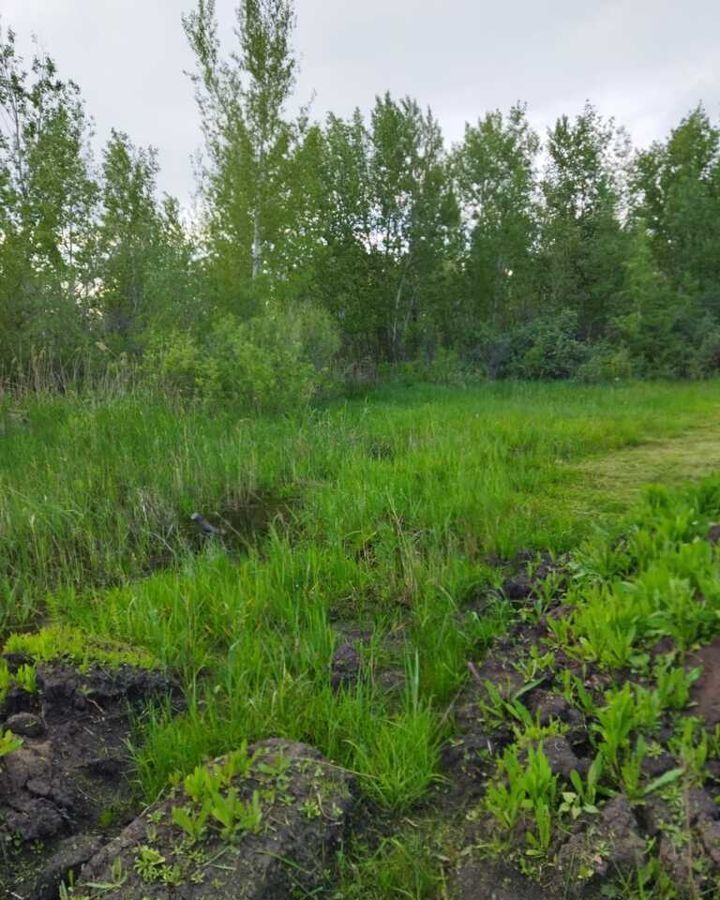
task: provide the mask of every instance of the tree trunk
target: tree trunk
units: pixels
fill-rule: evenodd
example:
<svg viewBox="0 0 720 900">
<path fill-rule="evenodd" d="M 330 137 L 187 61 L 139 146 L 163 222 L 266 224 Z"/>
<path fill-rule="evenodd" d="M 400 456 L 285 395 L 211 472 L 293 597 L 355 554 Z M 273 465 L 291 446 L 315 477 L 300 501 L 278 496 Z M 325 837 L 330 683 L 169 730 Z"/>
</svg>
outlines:
<svg viewBox="0 0 720 900">
<path fill-rule="evenodd" d="M 253 213 L 253 231 L 252 256 L 252 278 L 255 279 L 260 274 L 262 263 L 261 234 L 260 217 L 259 209 L 256 207 Z"/>
</svg>

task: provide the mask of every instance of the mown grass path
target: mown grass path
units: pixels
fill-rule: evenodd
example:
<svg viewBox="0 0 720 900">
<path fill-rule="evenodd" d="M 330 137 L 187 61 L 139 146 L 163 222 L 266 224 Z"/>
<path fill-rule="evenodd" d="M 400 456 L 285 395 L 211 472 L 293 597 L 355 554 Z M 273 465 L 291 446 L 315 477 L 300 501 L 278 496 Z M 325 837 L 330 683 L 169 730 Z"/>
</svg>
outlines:
<svg viewBox="0 0 720 900">
<path fill-rule="evenodd" d="M 574 490 L 569 493 L 573 510 L 585 515 L 601 512 L 621 512 L 632 504 L 649 484 L 661 484 L 672 486 L 699 479 L 720 470 L 720 409 L 705 421 L 680 434 L 667 438 L 649 439 L 638 445 L 626 447 L 572 464 L 570 468 L 576 479 Z"/>
</svg>

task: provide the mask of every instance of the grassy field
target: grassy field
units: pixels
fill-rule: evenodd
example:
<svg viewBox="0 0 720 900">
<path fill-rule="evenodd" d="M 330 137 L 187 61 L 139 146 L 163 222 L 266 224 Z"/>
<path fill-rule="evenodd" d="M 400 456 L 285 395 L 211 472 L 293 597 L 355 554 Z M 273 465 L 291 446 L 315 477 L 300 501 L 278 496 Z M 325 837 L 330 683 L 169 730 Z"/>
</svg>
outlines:
<svg viewBox="0 0 720 900">
<path fill-rule="evenodd" d="M 633 501 L 636 488 L 645 481 L 692 477 L 717 467 L 720 442 L 720 382 L 695 385 L 648 384 L 607 387 L 505 384 L 462 390 L 437 387 L 387 388 L 374 395 L 281 419 L 240 419 L 231 408 L 176 408 L 146 396 L 7 398 L 0 406 L 0 629 L 4 637 L 54 625 L 42 638 L 47 655 L 78 640 L 77 633 L 127 642 L 178 674 L 188 707 L 181 717 L 159 707 L 136 727 L 138 790 L 150 801 L 202 759 L 236 748 L 243 741 L 278 735 L 304 740 L 357 774 L 366 799 L 389 816 L 403 816 L 421 800 L 439 776 L 439 747 L 454 729 L 448 705 L 467 677 L 467 660 L 507 627 L 510 611 L 502 600 L 472 614 L 473 601 L 502 579 L 502 566 L 522 551 L 567 552 Z M 409 836 L 376 858 L 347 863 L 345 896 L 398 896 L 404 879 L 419 881 L 405 896 L 435 896 L 436 884 Z M 359 673 L 345 685 L 333 684 L 333 656 L 349 637 L 363 635 Z M 224 531 L 205 539 L 189 519 L 196 510 Z M 595 619 L 592 610 L 574 625 L 578 642 Z M 26 647 L 30 638 L 14 636 L 10 648 Z"/>
</svg>

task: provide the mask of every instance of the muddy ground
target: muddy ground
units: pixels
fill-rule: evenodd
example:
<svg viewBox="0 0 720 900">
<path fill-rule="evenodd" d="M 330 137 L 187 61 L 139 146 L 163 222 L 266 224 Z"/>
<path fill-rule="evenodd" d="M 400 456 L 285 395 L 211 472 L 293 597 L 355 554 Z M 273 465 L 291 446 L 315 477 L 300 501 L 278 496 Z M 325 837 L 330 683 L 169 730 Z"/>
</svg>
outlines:
<svg viewBox="0 0 720 900">
<path fill-rule="evenodd" d="M 153 671 L 121 667 L 111 672 L 97 669 L 82 673 L 61 663 L 37 667 L 37 690 L 32 693 L 12 685 L 0 708 L 0 734 L 9 731 L 22 741 L 22 746 L 0 760 L 0 896 L 25 900 L 49 900 L 56 897 L 59 883 L 135 816 L 137 809 L 129 779 L 132 770 L 127 741 L 131 729 L 130 718 L 151 701 L 169 697 L 177 704 L 178 691 L 168 677 Z M 5 656 L 11 672 L 31 660 L 18 656 Z"/>
</svg>

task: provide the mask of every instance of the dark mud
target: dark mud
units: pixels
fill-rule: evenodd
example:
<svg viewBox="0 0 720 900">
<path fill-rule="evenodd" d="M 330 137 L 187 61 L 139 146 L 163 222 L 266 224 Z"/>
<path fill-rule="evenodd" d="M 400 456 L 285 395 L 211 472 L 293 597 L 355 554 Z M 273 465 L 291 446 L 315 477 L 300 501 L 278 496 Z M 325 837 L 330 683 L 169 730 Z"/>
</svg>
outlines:
<svg viewBox="0 0 720 900">
<path fill-rule="evenodd" d="M 199 511 L 212 529 L 212 533 L 207 533 L 189 518 L 183 520 L 181 532 L 184 541 L 197 552 L 206 546 L 209 541 L 221 543 L 228 551 L 245 551 L 256 546 L 273 529 L 287 533 L 291 527 L 300 504 L 300 498 L 295 495 L 285 495 L 268 490 L 259 490 L 230 494 L 222 500 L 217 509 Z"/>
<path fill-rule="evenodd" d="M 169 697 L 177 699 L 176 687 L 163 675 L 151 671 L 121 667 L 111 672 L 97 669 L 83 673 L 60 663 L 37 666 L 37 691 L 31 693 L 12 686 L 0 708 L 0 734 L 9 730 L 24 742 L 21 747 L 0 760 L 0 896 L 36 900 L 57 897 L 58 884 L 72 871 L 78 871 L 81 864 L 113 833 L 123 827 L 135 812 L 130 782 L 131 761 L 127 745 L 131 716 L 152 700 Z M 6 657 L 11 669 L 26 660 Z"/>
<path fill-rule="evenodd" d="M 694 713 L 703 718 L 709 728 L 713 728 L 720 723 L 720 636 L 710 644 L 702 648 L 690 656 L 688 662 L 691 667 L 702 667 L 702 673 L 698 681 L 694 684 L 692 692 L 692 699 L 695 705 Z"/>
</svg>

